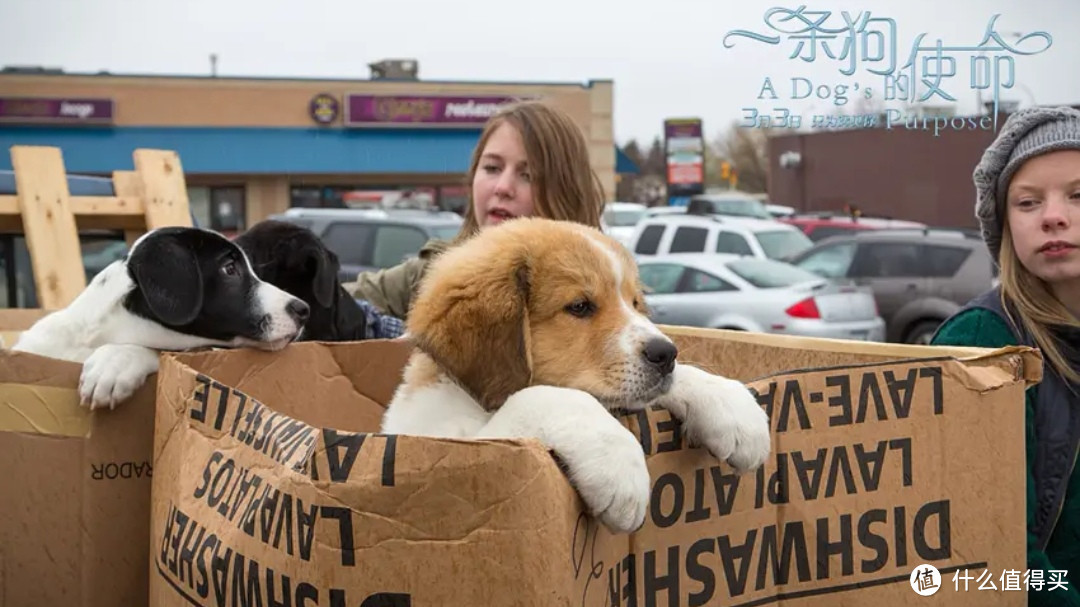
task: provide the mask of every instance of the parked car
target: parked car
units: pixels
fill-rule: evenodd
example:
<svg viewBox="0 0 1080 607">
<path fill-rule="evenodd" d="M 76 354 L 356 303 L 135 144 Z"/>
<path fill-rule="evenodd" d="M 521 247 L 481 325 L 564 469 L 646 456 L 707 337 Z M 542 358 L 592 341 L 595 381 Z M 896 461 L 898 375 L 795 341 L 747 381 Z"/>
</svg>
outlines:
<svg viewBox="0 0 1080 607">
<path fill-rule="evenodd" d="M 677 214 L 681 215 L 686 213 L 688 207 L 684 206 L 661 205 L 657 206 L 647 207 L 643 219 L 647 219 L 660 216 L 667 215 Z"/>
<path fill-rule="evenodd" d="M 773 259 L 782 259 L 796 254 L 812 246 L 812 241 L 797 228 L 772 220 L 743 219 L 728 217 L 692 215 L 687 214 L 662 216 L 640 221 L 630 244 L 631 251 L 638 257 L 674 253 L 727 253 Z"/>
<path fill-rule="evenodd" d="M 851 281 L 872 289 L 887 327 L 886 340 L 892 342 L 927 344 L 940 323 L 971 299 L 993 285 L 998 271 L 981 239 L 963 231 L 934 230 L 869 230 L 842 236 L 836 236 L 826 239 L 791 259 L 791 263 L 826 278 Z"/>
<path fill-rule="evenodd" d="M 846 214 L 824 213 L 795 215 L 779 218 L 779 221 L 793 225 L 804 231 L 810 239 L 816 242 L 835 235 L 842 235 L 857 231 L 877 229 L 910 228 L 925 228 L 925 224 L 913 221 L 874 217 L 854 216 Z"/>
<path fill-rule="evenodd" d="M 648 207 L 644 204 L 629 202 L 607 202 L 602 217 L 604 231 L 627 246 L 633 234 L 635 225 L 643 218 Z"/>
<path fill-rule="evenodd" d="M 764 203 L 769 214 L 774 218 L 790 217 L 796 214 L 795 208 L 790 206 L 771 203 L 764 201 Z"/>
<path fill-rule="evenodd" d="M 883 341 L 886 325 L 876 310 L 873 294 L 869 289 L 833 283 L 817 275 L 780 261 L 733 255 L 701 254 L 675 254 L 648 258 L 639 264 L 641 280 L 647 288 L 646 301 L 655 322 L 665 324 L 844 339 Z"/>
<path fill-rule="evenodd" d="M 416 255 L 425 243 L 432 238 L 451 240 L 458 234 L 463 223 L 462 217 L 453 212 L 416 210 L 365 210 L 310 208 L 293 208 L 269 218 L 296 223 L 312 230 L 339 259 L 341 266 L 339 275 L 342 281 L 354 281 L 359 272 L 388 268 Z"/>
<path fill-rule="evenodd" d="M 707 215 L 711 214 L 716 215 L 752 218 L 768 220 L 773 218 L 765 204 L 753 196 L 737 191 L 730 192 L 698 194 L 691 197 L 687 207 L 687 214 Z"/>
<path fill-rule="evenodd" d="M 869 230 L 876 229 L 874 226 L 843 218 L 786 217 L 777 220 L 799 228 L 813 241 L 816 242 L 832 236 L 848 234 L 855 231 Z"/>
</svg>

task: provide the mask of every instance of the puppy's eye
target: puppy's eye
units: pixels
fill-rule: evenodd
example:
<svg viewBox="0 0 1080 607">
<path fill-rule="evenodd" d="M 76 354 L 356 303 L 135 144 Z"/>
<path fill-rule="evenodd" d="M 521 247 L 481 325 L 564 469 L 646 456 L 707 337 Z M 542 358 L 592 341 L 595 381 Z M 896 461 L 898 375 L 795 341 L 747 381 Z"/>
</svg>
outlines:
<svg viewBox="0 0 1080 607">
<path fill-rule="evenodd" d="M 581 299 L 570 304 L 565 307 L 566 312 L 578 318 L 585 318 L 591 316 L 596 310 L 595 305 L 590 301 L 586 299 Z"/>
<path fill-rule="evenodd" d="M 235 276 L 238 274 L 238 270 L 237 266 L 235 262 L 230 260 L 225 263 L 221 268 L 222 273 L 228 276 Z"/>
</svg>

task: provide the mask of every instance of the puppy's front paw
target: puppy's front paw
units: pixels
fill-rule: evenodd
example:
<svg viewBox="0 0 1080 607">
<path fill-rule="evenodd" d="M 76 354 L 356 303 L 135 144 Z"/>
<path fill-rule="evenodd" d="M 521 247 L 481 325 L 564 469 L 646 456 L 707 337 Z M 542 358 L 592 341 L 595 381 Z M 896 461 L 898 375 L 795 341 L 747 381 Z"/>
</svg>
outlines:
<svg viewBox="0 0 1080 607">
<path fill-rule="evenodd" d="M 570 484 L 582 498 L 588 512 L 616 533 L 635 531 L 643 524 L 650 499 L 650 479 L 644 452 L 638 439 L 594 397 L 580 390 L 550 386 L 530 386 L 511 395 L 475 436 L 481 438 L 532 437 L 540 439 L 565 465 Z"/>
<path fill-rule="evenodd" d="M 683 421 L 684 429 L 692 444 L 703 446 L 717 459 L 729 462 L 739 473 L 755 469 L 763 464 L 771 451 L 771 436 L 768 416 L 747 387 L 739 381 L 708 373 L 688 366 L 678 380 L 684 382 L 679 391 L 686 400 L 686 417 Z"/>
<path fill-rule="evenodd" d="M 597 518 L 614 533 L 628 533 L 639 529 L 644 522 L 650 499 L 650 477 L 644 453 L 636 437 L 621 425 L 609 431 L 596 434 L 588 445 L 564 460 L 568 466 L 570 479 L 592 515 Z"/>
<path fill-rule="evenodd" d="M 118 404 L 131 397 L 134 392 L 144 384 L 147 377 L 158 370 L 159 360 L 157 351 L 140 346 L 128 345 L 106 345 L 98 348 L 84 361 L 80 381 L 79 390 L 81 403 L 93 409 L 106 407 L 113 409 Z"/>
</svg>

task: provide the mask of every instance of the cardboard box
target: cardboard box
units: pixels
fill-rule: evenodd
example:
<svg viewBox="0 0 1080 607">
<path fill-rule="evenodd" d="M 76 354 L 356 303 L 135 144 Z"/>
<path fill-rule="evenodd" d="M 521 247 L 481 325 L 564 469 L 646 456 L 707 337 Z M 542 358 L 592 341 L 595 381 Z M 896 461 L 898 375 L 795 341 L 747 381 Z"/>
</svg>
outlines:
<svg viewBox="0 0 1080 607">
<path fill-rule="evenodd" d="M 643 443 L 654 483 L 646 525 L 632 535 L 613 535 L 582 512 L 582 504 L 549 452 L 533 440 L 466 441 L 374 434 L 409 352 L 408 344 L 396 341 L 294 345 L 279 353 L 240 351 L 165 355 L 159 378 L 150 552 L 152 605 L 293 605 L 297 606 L 656 605 L 1025 605 L 1024 591 L 953 591 L 952 571 L 990 572 L 996 582 L 1006 569 L 1025 571 L 1023 390 L 1041 378 L 1041 360 L 1032 349 L 975 350 L 896 346 L 669 328 L 681 348 L 680 359 L 747 381 L 771 415 L 775 453 L 760 471 L 742 476 L 682 442 L 678 425 L 663 410 L 647 411 L 624 418 Z M 921 598 L 908 585 L 912 571 L 924 562 L 940 569 L 940 592 Z"/>
<path fill-rule="evenodd" d="M 77 388 L 81 365 L 29 354 L 0 350 L 0 521 L 0 606 L 64 606 L 98 607 L 148 604 L 148 568 L 146 554 L 149 532 L 155 385 L 153 378 L 117 410 L 92 412 L 80 406 Z"/>
</svg>

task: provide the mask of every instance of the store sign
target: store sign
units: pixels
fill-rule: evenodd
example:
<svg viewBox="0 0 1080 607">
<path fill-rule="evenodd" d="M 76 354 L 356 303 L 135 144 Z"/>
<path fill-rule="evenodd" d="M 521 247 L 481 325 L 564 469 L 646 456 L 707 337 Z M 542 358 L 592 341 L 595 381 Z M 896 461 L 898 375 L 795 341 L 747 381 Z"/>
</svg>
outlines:
<svg viewBox="0 0 1080 607">
<path fill-rule="evenodd" d="M 348 94 L 344 105 L 346 109 L 344 125 L 354 127 L 391 126 L 456 127 L 481 127 L 496 111 L 523 98 L 504 96 L 469 96 Z"/>
<path fill-rule="evenodd" d="M 320 124 L 330 124 L 337 120 L 340 110 L 340 106 L 337 98 L 329 93 L 320 93 L 312 98 L 309 104 L 309 116 L 316 122 Z"/>
<path fill-rule="evenodd" d="M 113 99 L 95 98 L 47 98 L 25 97 L 0 97 L 0 122 L 11 123 L 63 123 L 86 124 L 112 124 L 114 120 L 114 103 Z"/>
<path fill-rule="evenodd" d="M 705 146 L 702 121 L 696 118 L 670 119 L 664 121 L 665 154 L 667 171 L 667 185 L 669 204 L 685 204 L 689 196 L 704 193 L 704 178 Z"/>
</svg>

